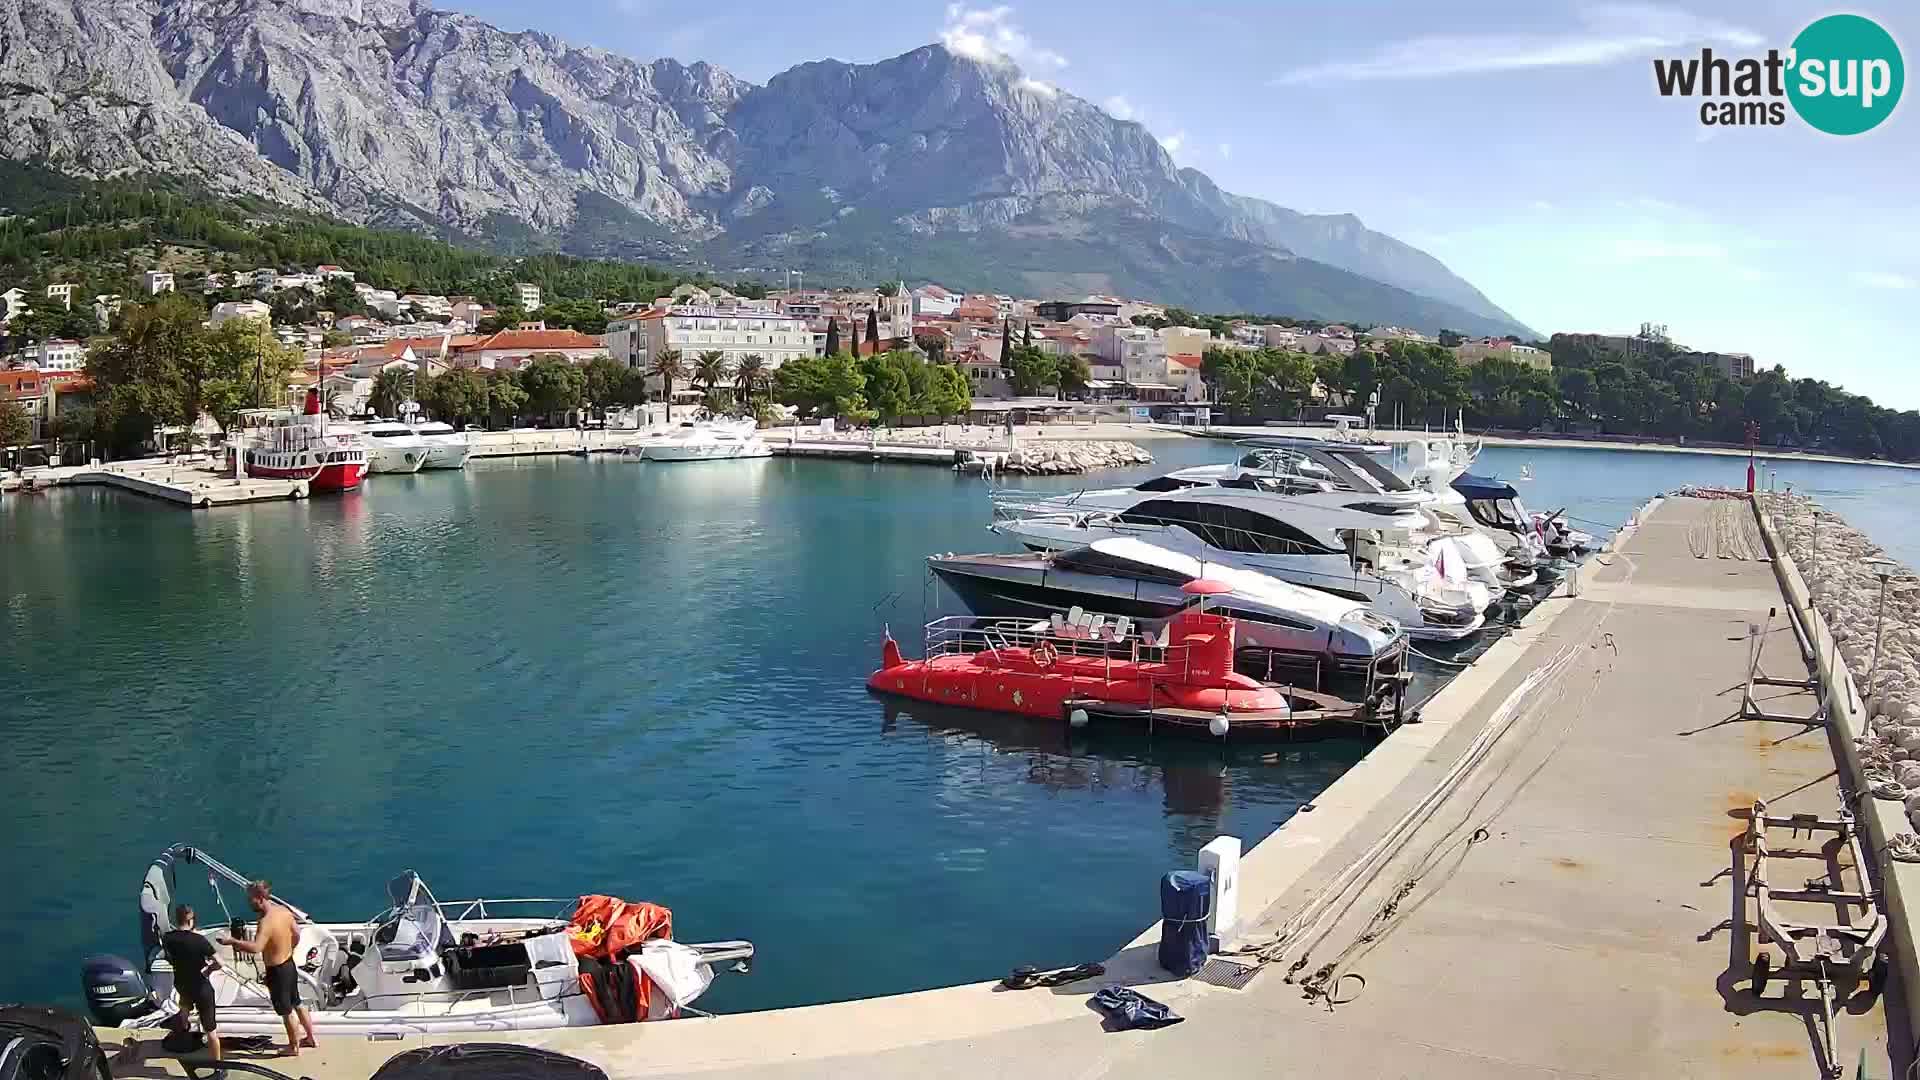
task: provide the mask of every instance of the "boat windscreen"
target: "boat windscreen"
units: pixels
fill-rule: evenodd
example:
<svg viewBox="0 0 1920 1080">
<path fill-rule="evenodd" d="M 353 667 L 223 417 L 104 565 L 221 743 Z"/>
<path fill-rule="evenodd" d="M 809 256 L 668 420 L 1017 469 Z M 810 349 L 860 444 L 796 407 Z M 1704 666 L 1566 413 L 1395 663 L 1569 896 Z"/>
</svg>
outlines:
<svg viewBox="0 0 1920 1080">
<path fill-rule="evenodd" d="M 383 961 L 405 961 L 423 959 L 455 944 L 451 931 L 442 917 L 435 899 L 416 873 L 410 870 L 389 882 L 388 891 L 395 907 L 374 934 Z"/>
<path fill-rule="evenodd" d="M 1363 451 L 1333 451 L 1329 452 L 1342 462 L 1357 471 L 1363 473 L 1374 481 L 1383 492 L 1411 491 L 1410 485 L 1397 475 L 1373 459 L 1371 455 Z"/>
</svg>

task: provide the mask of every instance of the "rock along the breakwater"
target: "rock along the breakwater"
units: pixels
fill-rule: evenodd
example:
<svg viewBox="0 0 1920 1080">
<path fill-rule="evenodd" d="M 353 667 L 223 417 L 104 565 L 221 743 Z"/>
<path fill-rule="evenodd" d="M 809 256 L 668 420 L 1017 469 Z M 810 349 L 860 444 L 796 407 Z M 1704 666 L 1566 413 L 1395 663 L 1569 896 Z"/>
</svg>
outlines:
<svg viewBox="0 0 1920 1080">
<path fill-rule="evenodd" d="M 1152 454 L 1130 442 L 1101 440 L 1046 440 L 1018 447 L 1007 454 L 999 466 L 1002 472 L 1030 474 L 1074 474 L 1104 468 L 1146 465 L 1153 462 Z"/>
<path fill-rule="evenodd" d="M 1837 648 L 1862 695 L 1869 719 L 1868 733 L 1859 746 L 1874 793 L 1903 797 L 1909 819 L 1920 828 L 1920 575 L 1891 558 L 1867 536 L 1803 495 L 1762 495 L 1763 503 L 1788 552 L 1807 580 L 1816 607 L 1828 623 Z M 1874 659 L 1876 629 L 1881 637 L 1878 661 Z M 1882 616 L 1883 572 L 1885 604 Z"/>
</svg>

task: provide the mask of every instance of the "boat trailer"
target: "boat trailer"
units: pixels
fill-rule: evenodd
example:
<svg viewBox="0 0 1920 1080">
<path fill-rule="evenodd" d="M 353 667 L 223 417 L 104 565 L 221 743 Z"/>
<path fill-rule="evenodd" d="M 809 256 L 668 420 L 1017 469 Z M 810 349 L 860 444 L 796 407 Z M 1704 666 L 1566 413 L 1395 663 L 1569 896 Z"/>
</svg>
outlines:
<svg viewBox="0 0 1920 1080">
<path fill-rule="evenodd" d="M 1843 1075 L 1835 1047 L 1836 984 L 1845 984 L 1851 993 L 1863 979 L 1872 990 L 1882 984 L 1886 967 L 1880 956 L 1888 925 L 1868 876 L 1868 866 L 1853 814 L 1843 806 L 1832 819 L 1809 813 L 1769 816 L 1764 800 L 1754 802 L 1740 849 L 1746 894 L 1752 897 L 1761 946 L 1753 963 L 1751 990 L 1756 999 L 1774 976 L 1790 982 L 1812 981 L 1819 992 L 1823 1022 L 1820 1033 L 1825 1066 L 1832 1077 Z M 1805 879 L 1803 888 L 1777 888 L 1768 882 L 1775 863 L 1790 859 L 1819 860 L 1828 868 L 1820 876 Z M 1826 923 L 1795 921 L 1780 908 L 1782 903 L 1829 907 L 1839 921 Z M 1816 847 L 1774 847 L 1767 838 L 1768 829 L 1788 829 L 1790 839 L 1811 842 L 1825 834 L 1830 837 Z M 1777 946 L 1784 957 L 1776 969 L 1767 946 Z M 1849 868 L 1858 882 L 1850 889 L 1842 879 Z"/>
</svg>

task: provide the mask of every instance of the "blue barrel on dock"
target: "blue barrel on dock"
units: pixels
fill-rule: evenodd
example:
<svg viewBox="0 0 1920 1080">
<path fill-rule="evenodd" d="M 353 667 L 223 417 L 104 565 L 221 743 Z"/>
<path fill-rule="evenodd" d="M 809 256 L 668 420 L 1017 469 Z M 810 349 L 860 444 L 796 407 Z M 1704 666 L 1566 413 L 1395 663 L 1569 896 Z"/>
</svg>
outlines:
<svg viewBox="0 0 1920 1080">
<path fill-rule="evenodd" d="M 1211 906 L 1212 878 L 1195 870 L 1168 872 L 1161 881 L 1162 928 L 1157 960 L 1162 968 L 1179 977 L 1189 977 L 1203 965 L 1208 955 L 1206 922 Z"/>
</svg>

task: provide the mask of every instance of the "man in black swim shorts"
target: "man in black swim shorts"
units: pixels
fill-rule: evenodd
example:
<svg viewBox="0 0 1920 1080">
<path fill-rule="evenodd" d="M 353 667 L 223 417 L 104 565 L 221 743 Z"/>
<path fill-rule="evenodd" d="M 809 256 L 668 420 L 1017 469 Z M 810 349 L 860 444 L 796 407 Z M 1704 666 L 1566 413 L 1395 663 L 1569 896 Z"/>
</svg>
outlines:
<svg viewBox="0 0 1920 1080">
<path fill-rule="evenodd" d="M 181 904 L 174 909 L 174 928 L 161 937 L 162 950 L 173 972 L 175 990 L 179 998 L 179 1027 L 184 1032 L 189 1014 L 197 1012 L 212 1057 L 217 1063 L 222 1055 L 222 1046 L 217 1031 L 217 1011 L 214 991 L 208 973 L 221 967 L 212 943 L 195 929 L 195 913 L 189 905 Z"/>
</svg>

